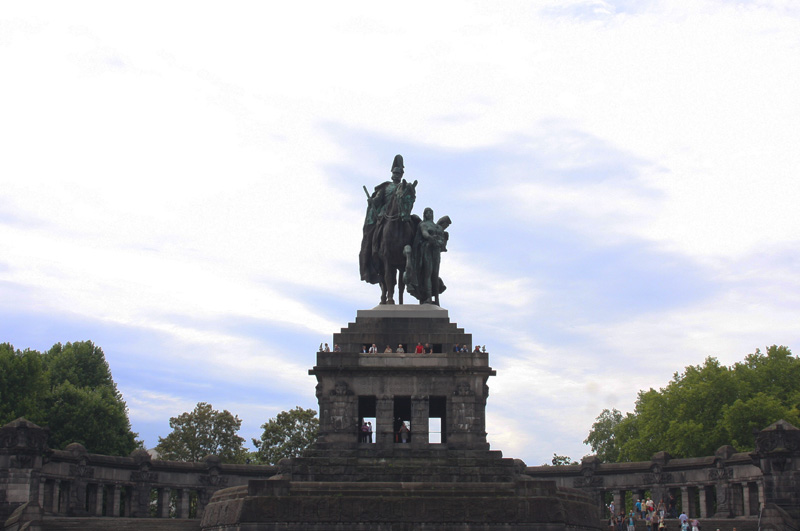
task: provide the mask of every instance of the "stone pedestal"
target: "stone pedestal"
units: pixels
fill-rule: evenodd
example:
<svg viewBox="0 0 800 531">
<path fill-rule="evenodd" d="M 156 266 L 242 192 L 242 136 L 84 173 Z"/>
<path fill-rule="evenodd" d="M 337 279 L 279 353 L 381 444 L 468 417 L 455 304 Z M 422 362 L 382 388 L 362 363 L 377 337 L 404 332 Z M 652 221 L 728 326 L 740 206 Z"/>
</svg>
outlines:
<svg viewBox="0 0 800 531">
<path fill-rule="evenodd" d="M 525 464 L 489 449 L 485 428 L 485 408 L 488 395 L 487 379 L 494 374 L 485 352 L 453 352 L 454 344 L 471 347 L 471 335 L 449 321 L 448 311 L 435 306 L 385 306 L 358 312 L 357 319 L 332 338 L 341 352 L 318 352 L 316 365 L 309 371 L 318 381 L 316 389 L 320 411 L 319 441 L 301 457 L 280 462 L 278 474 L 268 480 L 251 481 L 248 486 L 221 490 L 215 494 L 202 517 L 202 529 L 219 531 L 316 530 L 477 530 L 490 531 L 510 528 L 587 531 L 597 529 L 600 517 L 597 504 L 576 490 L 557 488 L 553 482 L 533 480 L 524 474 Z M 375 442 L 364 442 L 360 428 L 365 419 L 374 419 Z M 429 420 L 439 419 L 441 438 L 430 440 Z M 417 343 L 430 345 L 433 353 L 414 353 Z M 364 345 L 378 345 L 380 353 L 360 353 Z M 407 352 L 382 353 L 388 344 L 395 351 L 400 343 Z M 410 427 L 410 440 L 403 444 L 404 426 Z"/>
</svg>

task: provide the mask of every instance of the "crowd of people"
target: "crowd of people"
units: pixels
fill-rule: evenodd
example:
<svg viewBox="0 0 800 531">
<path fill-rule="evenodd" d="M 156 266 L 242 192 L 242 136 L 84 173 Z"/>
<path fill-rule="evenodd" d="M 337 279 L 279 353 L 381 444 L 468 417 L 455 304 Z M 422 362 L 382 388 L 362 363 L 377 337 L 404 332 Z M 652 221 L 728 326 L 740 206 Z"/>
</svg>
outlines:
<svg viewBox="0 0 800 531">
<path fill-rule="evenodd" d="M 684 511 L 677 515 L 676 502 L 674 496 L 671 495 L 667 506 L 663 499 L 657 504 L 650 498 L 636 500 L 634 507 L 627 515 L 624 510 L 617 513 L 613 501 L 608 505 L 609 513 L 609 531 L 635 531 L 636 521 L 644 521 L 648 531 L 667 531 L 667 518 L 677 518 L 680 525 L 680 531 L 700 531 L 700 521 L 696 518 L 690 518 Z M 670 531 L 678 531 L 676 528 Z"/>
<path fill-rule="evenodd" d="M 386 353 L 407 353 L 403 344 L 398 344 L 394 350 L 391 345 L 386 345 L 382 351 L 375 343 L 369 345 L 363 344 L 360 353 L 366 353 L 373 354 L 381 352 Z M 419 341 L 412 352 L 418 354 L 434 354 L 434 347 L 429 343 L 423 344 Z M 452 348 L 452 352 L 470 352 L 470 347 L 466 344 L 459 344 L 455 343 Z M 473 353 L 487 353 L 486 346 L 475 345 Z M 320 343 L 319 352 L 331 352 L 331 349 L 327 343 Z M 334 344 L 333 352 L 342 352 L 338 344 Z"/>
</svg>

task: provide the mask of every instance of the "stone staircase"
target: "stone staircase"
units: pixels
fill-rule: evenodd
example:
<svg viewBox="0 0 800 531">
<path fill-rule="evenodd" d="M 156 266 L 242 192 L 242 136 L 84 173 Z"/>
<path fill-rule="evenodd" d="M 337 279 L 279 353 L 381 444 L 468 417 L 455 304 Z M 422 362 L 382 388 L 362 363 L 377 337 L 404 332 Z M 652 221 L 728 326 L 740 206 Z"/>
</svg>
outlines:
<svg viewBox="0 0 800 531">
<path fill-rule="evenodd" d="M 701 526 L 700 531 L 758 531 L 758 517 L 737 517 L 735 518 L 709 518 L 699 519 Z M 681 527 L 678 519 L 666 519 L 666 531 L 680 531 Z M 647 531 L 646 523 L 642 520 L 636 520 L 636 531 Z M 607 520 L 603 520 L 603 529 L 609 529 Z"/>
<path fill-rule="evenodd" d="M 13 527 L 6 527 L 6 531 L 68 531 L 72 530 L 89 531 L 200 531 L 200 519 L 181 519 L 127 518 L 89 517 L 45 517 L 41 520 L 25 523 L 17 529 Z"/>
</svg>

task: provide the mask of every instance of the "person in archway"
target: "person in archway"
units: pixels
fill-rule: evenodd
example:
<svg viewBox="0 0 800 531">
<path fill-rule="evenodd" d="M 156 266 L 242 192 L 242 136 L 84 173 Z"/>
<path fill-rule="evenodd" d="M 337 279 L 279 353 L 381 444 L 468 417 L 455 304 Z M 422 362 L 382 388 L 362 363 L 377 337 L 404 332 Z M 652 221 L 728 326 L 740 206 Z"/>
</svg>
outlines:
<svg viewBox="0 0 800 531">
<path fill-rule="evenodd" d="M 399 432 L 400 438 L 401 443 L 408 443 L 409 435 L 410 430 L 409 429 L 406 422 L 402 422 L 401 425 Z"/>
</svg>

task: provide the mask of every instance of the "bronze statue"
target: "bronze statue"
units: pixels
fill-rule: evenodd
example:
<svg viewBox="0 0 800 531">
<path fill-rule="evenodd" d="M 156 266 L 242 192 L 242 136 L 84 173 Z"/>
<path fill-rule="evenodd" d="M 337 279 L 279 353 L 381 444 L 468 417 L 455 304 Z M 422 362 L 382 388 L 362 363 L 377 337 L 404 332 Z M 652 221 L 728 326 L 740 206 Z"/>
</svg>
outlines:
<svg viewBox="0 0 800 531">
<path fill-rule="evenodd" d="M 423 219 L 419 224 L 412 244 L 405 247 L 406 265 L 404 280 L 408 292 L 419 300 L 421 304 L 432 304 L 439 305 L 439 296 L 446 288 L 439 275 L 441 253 L 447 251 L 446 247 L 449 236 L 445 229 L 452 223 L 448 216 L 441 217 L 438 222 L 433 223 L 433 212 L 432 208 L 426 208 L 423 215 Z"/>
<path fill-rule="evenodd" d="M 403 304 L 403 294 L 404 286 L 402 272 L 407 262 L 403 253 L 404 247 L 412 242 L 419 217 L 411 214 L 416 195 L 417 180 L 410 184 L 402 177 L 404 173 L 403 159 L 401 155 L 396 155 L 392 167 L 392 180 L 376 186 L 371 197 L 364 186 L 368 202 L 363 231 L 359 262 L 361 279 L 372 284 L 381 284 L 381 304 L 394 304 L 394 287 L 398 284 L 398 303 Z"/>
</svg>

